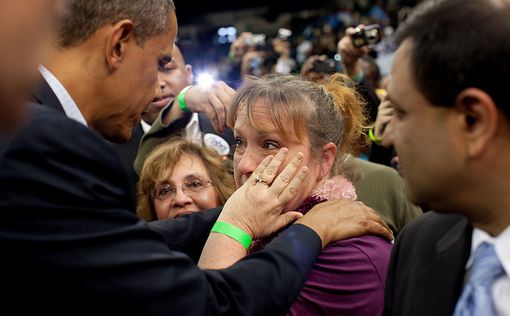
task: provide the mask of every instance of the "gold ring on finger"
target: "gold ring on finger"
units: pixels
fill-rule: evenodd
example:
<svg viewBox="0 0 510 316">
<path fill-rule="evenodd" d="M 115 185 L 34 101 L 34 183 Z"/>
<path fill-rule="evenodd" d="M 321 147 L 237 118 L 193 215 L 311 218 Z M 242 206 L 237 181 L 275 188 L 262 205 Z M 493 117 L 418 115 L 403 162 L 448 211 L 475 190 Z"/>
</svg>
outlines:
<svg viewBox="0 0 510 316">
<path fill-rule="evenodd" d="M 269 183 L 260 176 L 262 175 L 257 175 L 255 179 L 257 183 L 262 183 L 268 186 L 271 184 Z"/>
</svg>

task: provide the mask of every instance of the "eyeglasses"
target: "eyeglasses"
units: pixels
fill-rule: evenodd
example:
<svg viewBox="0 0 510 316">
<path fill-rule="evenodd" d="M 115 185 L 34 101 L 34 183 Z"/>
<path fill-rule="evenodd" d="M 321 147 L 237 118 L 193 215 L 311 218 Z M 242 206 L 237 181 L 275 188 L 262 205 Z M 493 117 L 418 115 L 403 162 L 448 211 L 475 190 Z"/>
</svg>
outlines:
<svg viewBox="0 0 510 316">
<path fill-rule="evenodd" d="M 190 196 L 191 196 L 204 190 L 208 186 L 212 185 L 212 182 L 201 178 L 192 178 L 186 180 L 182 186 L 175 186 L 167 184 L 160 184 L 155 186 L 152 190 L 151 194 L 153 198 L 163 201 L 169 199 L 173 200 L 174 199 L 179 188 L 185 193 Z"/>
</svg>

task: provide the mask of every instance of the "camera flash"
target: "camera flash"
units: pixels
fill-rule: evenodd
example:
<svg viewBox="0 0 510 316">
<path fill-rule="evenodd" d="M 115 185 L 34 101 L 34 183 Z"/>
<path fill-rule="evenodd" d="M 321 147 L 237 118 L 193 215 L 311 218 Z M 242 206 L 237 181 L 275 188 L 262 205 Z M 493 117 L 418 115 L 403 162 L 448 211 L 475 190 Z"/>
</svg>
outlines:
<svg viewBox="0 0 510 316">
<path fill-rule="evenodd" d="M 203 87 L 209 87 L 213 84 L 215 80 L 214 80 L 213 76 L 207 73 L 203 73 L 198 76 L 197 81 L 198 85 L 199 85 Z"/>
</svg>

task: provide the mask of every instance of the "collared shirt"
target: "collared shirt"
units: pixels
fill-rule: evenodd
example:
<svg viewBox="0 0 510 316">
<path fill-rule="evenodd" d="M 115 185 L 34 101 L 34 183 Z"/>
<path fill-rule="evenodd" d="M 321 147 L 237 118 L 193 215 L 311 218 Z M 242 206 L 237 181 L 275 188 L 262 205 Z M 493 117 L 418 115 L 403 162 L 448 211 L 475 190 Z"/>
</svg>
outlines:
<svg viewBox="0 0 510 316">
<path fill-rule="evenodd" d="M 142 119 L 141 121 L 141 125 L 144 132 L 145 133 L 146 133 L 151 129 L 152 125 L 149 124 Z"/>
<path fill-rule="evenodd" d="M 203 146 L 203 137 L 202 132 L 200 129 L 198 113 L 193 113 L 190 120 L 185 129 L 186 131 L 186 139 L 200 146 Z"/>
<path fill-rule="evenodd" d="M 41 74 L 52 90 L 60 102 L 65 112 L 66 116 L 88 127 L 88 125 L 83 115 L 80 111 L 78 107 L 68 92 L 58 79 L 45 67 L 43 65 L 39 65 L 39 70 Z"/>
<path fill-rule="evenodd" d="M 503 267 L 505 274 L 496 279 L 492 287 L 492 296 L 494 301 L 494 305 L 497 315 L 510 315 L 510 245 L 510 225 L 497 237 L 492 237 L 486 232 L 477 228 L 474 228 L 472 236 L 472 242 L 471 253 L 466 266 L 466 275 L 465 279 L 466 281 L 470 273 L 473 262 L 474 252 L 483 241 L 494 245 L 497 256 Z"/>
</svg>

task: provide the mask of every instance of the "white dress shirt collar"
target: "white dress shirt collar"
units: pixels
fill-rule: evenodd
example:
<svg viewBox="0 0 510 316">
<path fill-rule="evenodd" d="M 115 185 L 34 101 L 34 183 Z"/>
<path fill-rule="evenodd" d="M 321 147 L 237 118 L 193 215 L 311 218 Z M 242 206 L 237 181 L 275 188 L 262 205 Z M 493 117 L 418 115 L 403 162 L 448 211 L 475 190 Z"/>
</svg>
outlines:
<svg viewBox="0 0 510 316">
<path fill-rule="evenodd" d="M 45 67 L 43 65 L 39 65 L 39 70 L 41 74 L 52 90 L 60 102 L 65 112 L 66 116 L 88 127 L 88 125 L 83 115 L 80 111 L 78 107 L 68 92 L 58 79 Z"/>
</svg>

